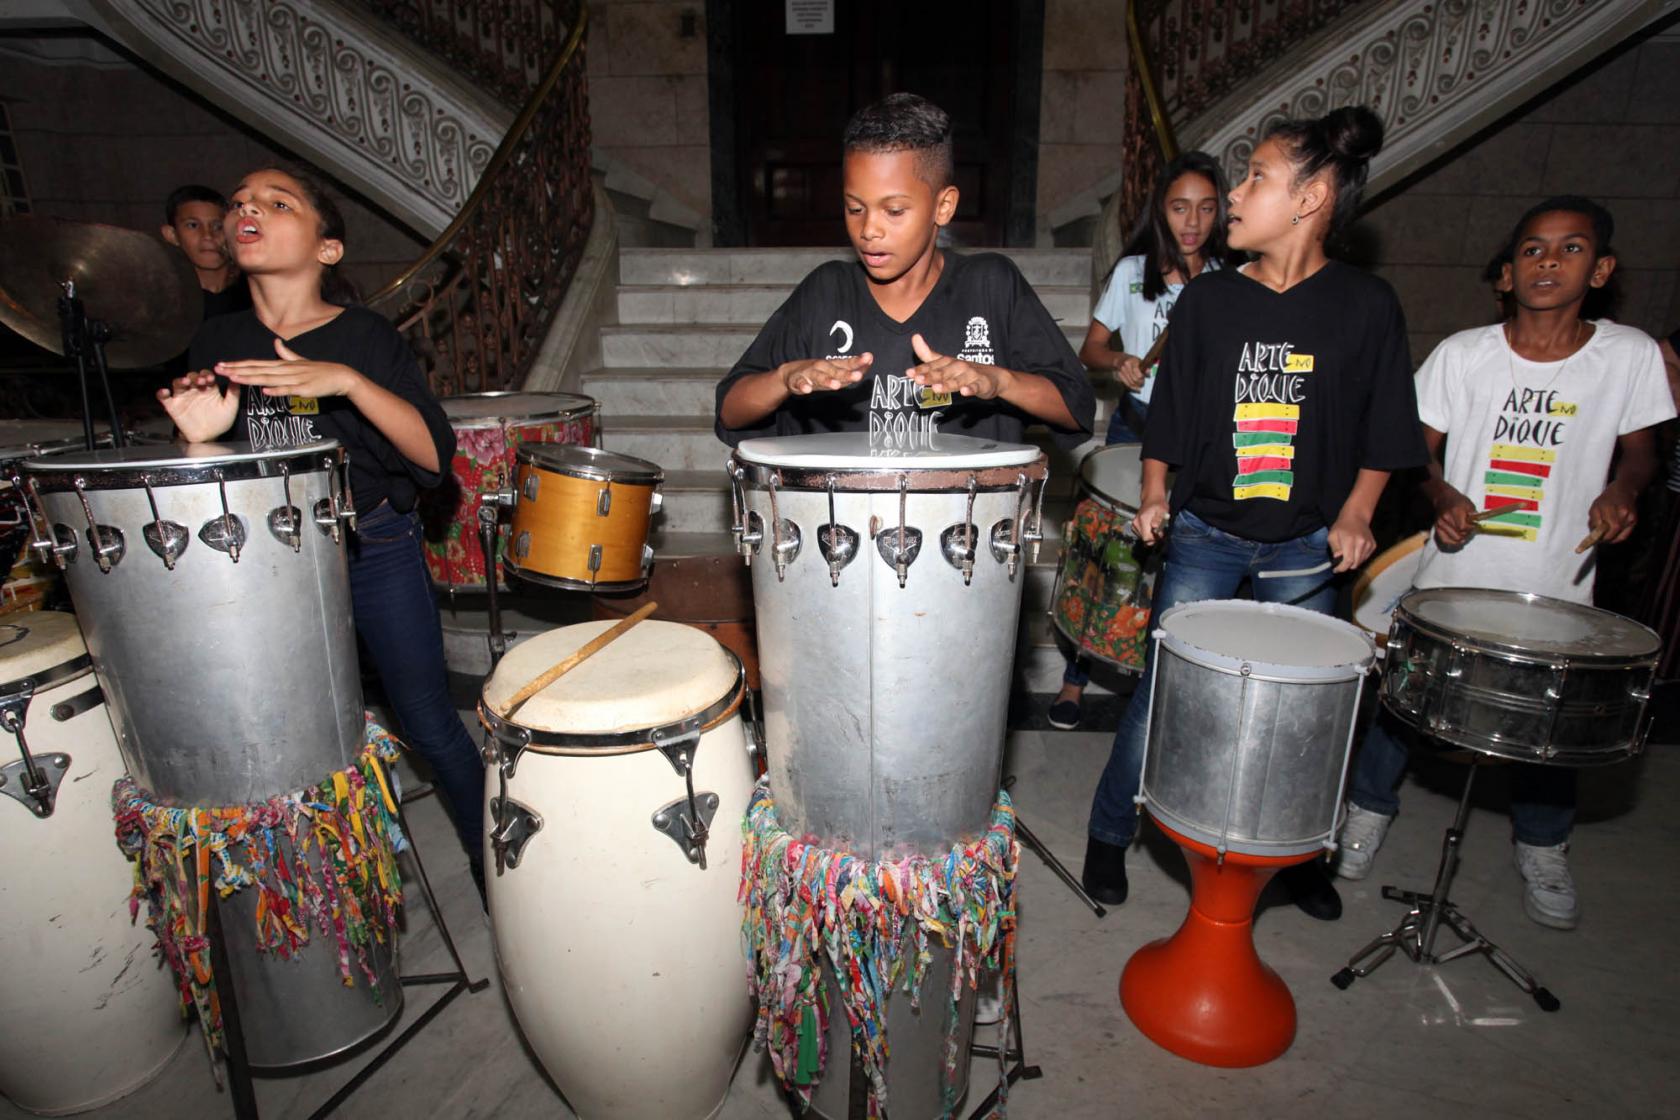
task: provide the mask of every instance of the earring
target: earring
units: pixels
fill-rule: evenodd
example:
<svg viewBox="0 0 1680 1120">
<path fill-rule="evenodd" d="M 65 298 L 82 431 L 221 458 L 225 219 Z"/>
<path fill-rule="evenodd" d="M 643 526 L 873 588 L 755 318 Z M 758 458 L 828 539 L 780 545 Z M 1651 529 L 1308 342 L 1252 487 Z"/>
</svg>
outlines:
<svg viewBox="0 0 1680 1120">
<path fill-rule="evenodd" d="M 1291 223 L 1293 225 L 1298 225 L 1300 221 L 1300 214 L 1296 214 L 1292 216 Z"/>
</svg>

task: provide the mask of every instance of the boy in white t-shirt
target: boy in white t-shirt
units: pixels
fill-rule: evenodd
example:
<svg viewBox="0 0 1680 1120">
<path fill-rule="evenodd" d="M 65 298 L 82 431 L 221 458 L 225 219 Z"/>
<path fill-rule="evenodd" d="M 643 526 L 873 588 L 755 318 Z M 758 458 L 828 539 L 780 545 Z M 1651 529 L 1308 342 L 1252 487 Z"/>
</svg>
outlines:
<svg viewBox="0 0 1680 1120">
<path fill-rule="evenodd" d="M 1519 221 L 1502 256 L 1501 284 L 1509 283 L 1516 314 L 1505 323 L 1459 332 L 1437 346 L 1416 376 L 1419 414 L 1433 455 L 1425 490 L 1436 511 L 1435 533 L 1425 546 L 1415 586 L 1508 589 L 1586 604 L 1592 602 L 1594 554 L 1579 555 L 1575 549 L 1588 534 L 1609 545 L 1626 539 L 1635 524 L 1637 498 L 1657 469 L 1653 426 L 1676 415 L 1656 343 L 1642 332 L 1608 321 L 1586 322 L 1579 313 L 1590 290 L 1604 286 L 1614 269 L 1612 216 L 1599 205 L 1579 196 L 1560 196 L 1536 205 Z M 1525 880 L 1524 910 L 1536 923 L 1570 930 L 1580 909 L 1565 857 L 1575 809 L 1575 771 L 1519 762 L 1512 766 L 1511 808 L 1517 865 Z M 1355 762 L 1337 872 L 1346 879 L 1364 878 L 1399 804 L 1395 791 L 1406 764 L 1405 730 L 1385 711 L 1378 712 Z M 1498 509 L 1478 524 L 1470 516 Z"/>
</svg>

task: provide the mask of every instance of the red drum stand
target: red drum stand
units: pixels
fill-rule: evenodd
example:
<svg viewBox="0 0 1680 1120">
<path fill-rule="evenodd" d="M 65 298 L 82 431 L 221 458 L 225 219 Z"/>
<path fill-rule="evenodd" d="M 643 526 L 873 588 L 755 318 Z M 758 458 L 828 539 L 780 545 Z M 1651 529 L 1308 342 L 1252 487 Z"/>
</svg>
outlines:
<svg viewBox="0 0 1680 1120">
<path fill-rule="evenodd" d="M 1147 944 L 1132 955 L 1122 973 L 1119 991 L 1123 1008 L 1142 1033 L 1166 1050 L 1199 1063 L 1222 1067 L 1259 1066 L 1282 1055 L 1292 1043 L 1296 1028 L 1295 1003 L 1285 982 L 1260 959 L 1253 945 L 1252 926 L 1255 903 L 1270 879 L 1282 868 L 1318 858 L 1319 852 L 1282 856 L 1263 856 L 1227 851 L 1223 857 L 1212 847 L 1157 824 L 1185 853 L 1192 877 L 1192 898 L 1185 920 L 1174 936 Z"/>
</svg>

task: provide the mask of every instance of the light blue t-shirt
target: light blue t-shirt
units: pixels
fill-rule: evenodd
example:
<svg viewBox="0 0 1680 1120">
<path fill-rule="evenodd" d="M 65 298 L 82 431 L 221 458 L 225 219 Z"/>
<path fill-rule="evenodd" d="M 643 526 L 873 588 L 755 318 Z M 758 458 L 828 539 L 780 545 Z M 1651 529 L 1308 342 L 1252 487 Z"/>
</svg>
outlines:
<svg viewBox="0 0 1680 1120">
<path fill-rule="evenodd" d="M 1144 255 L 1133 255 L 1120 259 L 1093 313 L 1093 318 L 1121 338 L 1121 351 L 1142 358 L 1166 327 L 1171 310 L 1183 288 L 1183 284 L 1169 285 L 1161 296 L 1151 302 L 1142 296 Z M 1150 401 L 1158 364 L 1146 370 L 1146 378 L 1141 389 L 1132 391 L 1133 398 L 1146 404 Z M 1219 268 L 1217 260 L 1208 260 L 1206 268 Z"/>
</svg>

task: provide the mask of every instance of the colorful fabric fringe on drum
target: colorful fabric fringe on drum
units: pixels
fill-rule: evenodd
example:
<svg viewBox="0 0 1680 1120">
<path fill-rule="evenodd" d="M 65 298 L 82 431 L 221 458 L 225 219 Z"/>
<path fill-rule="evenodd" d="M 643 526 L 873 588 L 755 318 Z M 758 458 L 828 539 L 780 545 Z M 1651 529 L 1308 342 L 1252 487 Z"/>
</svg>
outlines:
<svg viewBox="0 0 1680 1120">
<path fill-rule="evenodd" d="M 118 844 L 136 864 L 130 914 L 137 914 L 142 900 L 148 905 L 147 923 L 176 976 L 184 1007 L 195 1007 L 212 1051 L 221 1046 L 221 1018 L 211 965 L 207 924 L 211 884 L 224 899 L 247 887 L 257 890 L 256 919 L 259 948 L 285 959 L 309 945 L 314 930 L 336 941 L 340 973 L 347 988 L 355 983 L 352 957 L 378 999 L 380 986 L 368 951 L 394 935 L 403 896 L 396 854 L 406 846 L 386 765 L 397 757 L 398 742 L 368 714 L 365 747 L 355 763 L 305 790 L 253 804 L 219 808 L 177 808 L 157 804 L 127 776 L 117 781 L 112 794 Z M 317 851 L 319 871 L 306 857 Z"/>
<path fill-rule="evenodd" d="M 1015 878 L 1018 853 L 1012 804 L 1001 790 L 986 835 L 941 857 L 917 855 L 894 861 L 873 862 L 797 840 L 779 826 L 767 784 L 759 784 L 745 822 L 740 898 L 747 906 L 742 930 L 751 988 L 759 1006 L 754 1045 L 769 1049 L 777 1078 L 808 1108 L 828 1062 L 829 1008 L 821 961 L 825 955 L 841 990 L 853 1044 L 869 1082 L 868 1116 L 875 1120 L 887 1114 L 887 1000 L 899 988 L 919 1007 L 921 986 L 937 946 L 953 952 L 951 988 L 946 994 L 942 1116 L 950 1117 L 956 1105 L 959 1062 L 963 1062 L 957 1010 L 964 982 L 973 990 L 982 969 L 1003 977 L 999 1049 L 1001 1075 L 1014 996 Z M 1000 1077 L 997 1116 L 1006 1107 L 1007 1078 Z"/>
</svg>

